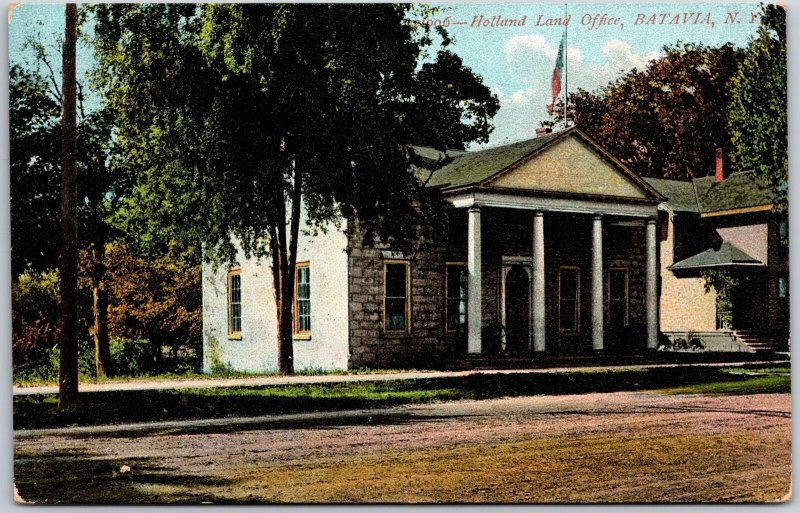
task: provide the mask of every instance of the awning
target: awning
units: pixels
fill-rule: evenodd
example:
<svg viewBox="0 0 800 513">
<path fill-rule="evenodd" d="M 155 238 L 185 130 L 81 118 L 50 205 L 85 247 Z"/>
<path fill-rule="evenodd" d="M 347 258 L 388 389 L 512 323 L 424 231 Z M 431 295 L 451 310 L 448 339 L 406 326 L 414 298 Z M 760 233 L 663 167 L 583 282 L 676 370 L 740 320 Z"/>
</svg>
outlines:
<svg viewBox="0 0 800 513">
<path fill-rule="evenodd" d="M 670 270 L 687 270 L 709 268 L 738 266 L 749 267 L 757 266 L 764 267 L 764 263 L 757 259 L 752 257 L 729 242 L 723 242 L 718 249 L 710 249 L 697 254 L 676 263 L 669 267 Z"/>
</svg>

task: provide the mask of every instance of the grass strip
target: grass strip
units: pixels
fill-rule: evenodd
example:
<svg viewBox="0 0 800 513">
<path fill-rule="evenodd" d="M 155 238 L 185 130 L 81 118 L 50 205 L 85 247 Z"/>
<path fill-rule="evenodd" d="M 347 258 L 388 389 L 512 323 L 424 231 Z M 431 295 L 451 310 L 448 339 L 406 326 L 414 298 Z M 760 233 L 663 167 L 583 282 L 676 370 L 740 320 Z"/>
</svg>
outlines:
<svg viewBox="0 0 800 513">
<path fill-rule="evenodd" d="M 392 407 L 400 405 L 464 399 L 489 399 L 506 397 L 626 391 L 657 391 L 661 393 L 691 393 L 732 394 L 788 392 L 790 387 L 789 375 L 752 376 L 732 373 L 728 369 L 716 367 L 674 367 L 590 372 L 576 371 L 553 373 L 477 374 L 446 378 L 313 384 L 96 392 L 80 394 L 80 409 L 69 417 L 57 413 L 57 396 L 53 393 L 14 396 L 14 429 L 32 429 L 79 425 L 91 425 L 190 419 L 272 415 L 294 413 Z"/>
</svg>

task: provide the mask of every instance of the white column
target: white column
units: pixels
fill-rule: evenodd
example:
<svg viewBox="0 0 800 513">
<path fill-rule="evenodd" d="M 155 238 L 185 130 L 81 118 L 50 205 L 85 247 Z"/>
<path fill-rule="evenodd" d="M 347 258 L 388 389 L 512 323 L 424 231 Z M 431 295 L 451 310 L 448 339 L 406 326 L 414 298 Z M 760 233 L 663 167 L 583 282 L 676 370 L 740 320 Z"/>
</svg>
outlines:
<svg viewBox="0 0 800 513">
<path fill-rule="evenodd" d="M 656 349 L 658 337 L 658 313 L 657 268 L 657 251 L 656 220 L 651 218 L 647 220 L 646 227 L 646 308 L 647 330 L 647 345 L 648 349 Z"/>
<path fill-rule="evenodd" d="M 545 270 L 544 221 L 542 212 L 535 212 L 533 219 L 532 275 L 533 289 L 532 305 L 533 333 L 533 346 L 535 352 L 545 352 Z"/>
<path fill-rule="evenodd" d="M 592 336 L 592 346 L 595 351 L 603 351 L 603 260 L 602 237 L 602 219 L 600 215 L 595 215 L 593 219 L 592 234 L 592 255 L 591 278 L 591 314 Z"/>
<path fill-rule="evenodd" d="M 482 299 L 481 290 L 482 286 L 481 277 L 482 266 L 481 253 L 481 232 L 480 207 L 471 207 L 468 212 L 467 268 L 468 276 L 467 305 L 467 317 L 468 353 L 473 354 L 480 354 L 482 349 L 481 340 L 481 328 L 482 320 L 481 303 Z"/>
</svg>

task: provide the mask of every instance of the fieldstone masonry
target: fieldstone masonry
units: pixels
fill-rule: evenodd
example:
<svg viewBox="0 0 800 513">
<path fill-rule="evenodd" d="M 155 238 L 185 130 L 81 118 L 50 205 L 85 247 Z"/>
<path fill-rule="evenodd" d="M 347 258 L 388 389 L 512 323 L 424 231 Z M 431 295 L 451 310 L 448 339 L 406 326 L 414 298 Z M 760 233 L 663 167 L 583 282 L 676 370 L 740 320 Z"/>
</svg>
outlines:
<svg viewBox="0 0 800 513">
<path fill-rule="evenodd" d="M 373 246 L 364 245 L 358 227 L 354 225 L 352 234 L 349 238 L 350 336 L 350 352 L 349 367 L 394 367 L 435 366 L 444 355 L 454 350 L 452 338 L 445 333 L 445 265 L 447 246 L 443 241 L 435 240 L 429 230 L 419 227 L 412 253 L 402 257 L 410 262 L 411 313 L 410 332 L 405 334 L 388 334 L 383 332 L 383 298 L 385 254 L 392 251 L 386 244 L 377 243 Z"/>
</svg>

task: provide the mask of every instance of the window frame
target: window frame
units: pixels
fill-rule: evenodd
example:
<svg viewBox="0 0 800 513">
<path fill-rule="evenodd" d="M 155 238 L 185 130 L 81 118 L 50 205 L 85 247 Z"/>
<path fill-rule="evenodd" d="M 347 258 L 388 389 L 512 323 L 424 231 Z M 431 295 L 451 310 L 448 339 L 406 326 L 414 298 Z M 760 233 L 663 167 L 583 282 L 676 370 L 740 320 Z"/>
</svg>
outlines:
<svg viewBox="0 0 800 513">
<path fill-rule="evenodd" d="M 566 265 L 562 266 L 559 266 L 558 273 L 558 329 L 560 333 L 580 333 L 580 299 L 581 295 L 580 284 L 580 268 L 577 266 Z M 561 323 L 562 317 L 562 297 L 561 293 L 562 283 L 562 270 L 570 270 L 575 272 L 575 313 L 574 311 L 575 324 L 574 328 L 564 328 Z"/>
<path fill-rule="evenodd" d="M 308 302 L 311 306 L 311 288 L 310 261 L 306 260 L 306 261 L 297 262 L 295 265 L 293 303 L 292 302 L 293 313 L 293 317 L 292 321 L 293 333 L 294 338 L 302 340 L 311 338 L 311 321 L 310 310 L 309 313 L 309 330 L 301 330 L 299 326 L 299 320 L 300 316 L 299 311 L 299 277 L 301 269 L 308 269 L 309 298 L 303 300 Z"/>
<path fill-rule="evenodd" d="M 789 300 L 789 278 L 788 273 L 781 273 L 778 275 L 777 286 L 777 296 L 779 300 Z M 781 289 L 783 288 L 783 291 Z"/>
<path fill-rule="evenodd" d="M 390 335 L 410 334 L 411 330 L 411 284 L 410 261 L 401 259 L 385 259 L 383 262 L 383 300 L 382 333 Z M 387 299 L 387 277 L 389 265 L 403 265 L 405 269 L 405 328 L 402 330 L 387 330 L 387 313 L 386 309 Z"/>
<path fill-rule="evenodd" d="M 465 310 L 465 319 L 464 324 L 455 327 L 451 327 L 450 324 L 449 309 L 450 301 L 457 299 L 462 300 L 461 296 L 457 298 L 449 296 L 449 267 L 462 267 L 466 277 L 467 267 L 466 262 L 456 261 L 454 262 L 446 262 L 445 265 L 445 316 L 445 329 L 446 333 L 452 334 L 464 329 L 467 324 L 466 314 L 467 314 L 468 291 L 465 287 L 463 299 Z"/>
<path fill-rule="evenodd" d="M 629 313 L 630 291 L 630 269 L 626 267 L 612 267 L 608 269 L 607 276 L 607 288 L 606 286 L 608 303 L 608 322 L 609 326 L 614 326 L 613 322 L 612 313 L 613 310 L 611 306 L 613 301 L 611 290 L 611 274 L 615 272 L 623 272 L 625 277 L 624 300 L 625 309 L 624 320 L 621 326 L 624 327 L 629 325 L 630 317 Z"/>
<path fill-rule="evenodd" d="M 778 234 L 778 244 L 781 249 L 788 252 L 789 246 L 789 223 L 787 218 L 781 218 L 778 222 L 777 232 Z"/>
<path fill-rule="evenodd" d="M 228 338 L 232 340 L 242 340 L 242 304 L 242 289 L 241 268 L 237 266 L 228 269 L 227 274 L 227 299 L 228 321 Z M 239 276 L 239 331 L 234 330 L 234 321 L 233 308 L 234 304 L 233 297 L 233 279 L 235 276 Z"/>
</svg>

